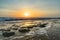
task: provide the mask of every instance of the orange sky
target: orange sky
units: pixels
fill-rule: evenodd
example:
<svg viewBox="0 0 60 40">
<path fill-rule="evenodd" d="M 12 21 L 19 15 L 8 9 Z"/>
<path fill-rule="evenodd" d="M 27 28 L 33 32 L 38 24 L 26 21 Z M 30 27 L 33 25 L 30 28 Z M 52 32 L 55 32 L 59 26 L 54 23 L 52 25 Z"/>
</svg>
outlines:
<svg viewBox="0 0 60 40">
<path fill-rule="evenodd" d="M 44 13 L 43 15 L 43 12 L 39 10 L 35 9 L 31 9 L 23 8 L 23 9 L 13 12 L 12 12 L 11 16 L 16 17 L 21 17 L 25 18 L 36 17 L 41 17 L 45 15 Z M 27 16 L 23 15 L 27 12 L 29 15 Z"/>
<path fill-rule="evenodd" d="M 47 0 L 49 1 L 43 0 L 0 0 L 0 17 L 25 17 L 25 18 L 29 17 L 27 18 L 32 17 L 60 17 L 60 0 Z M 27 12 L 30 14 L 27 16 L 23 15 Z"/>
</svg>

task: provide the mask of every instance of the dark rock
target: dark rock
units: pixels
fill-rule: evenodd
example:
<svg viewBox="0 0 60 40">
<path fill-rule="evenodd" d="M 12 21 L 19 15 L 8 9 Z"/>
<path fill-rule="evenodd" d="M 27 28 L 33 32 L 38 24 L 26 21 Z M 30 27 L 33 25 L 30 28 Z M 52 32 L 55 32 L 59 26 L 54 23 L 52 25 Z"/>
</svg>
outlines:
<svg viewBox="0 0 60 40">
<path fill-rule="evenodd" d="M 13 32 L 3 32 L 2 36 L 3 35 L 5 37 L 9 37 L 15 35 L 15 33 Z"/>
<path fill-rule="evenodd" d="M 28 29 L 19 29 L 18 31 L 22 33 L 25 33 L 31 31 Z"/>
<path fill-rule="evenodd" d="M 45 26 L 49 23 L 46 23 L 39 25 L 39 27 L 47 27 Z"/>
</svg>

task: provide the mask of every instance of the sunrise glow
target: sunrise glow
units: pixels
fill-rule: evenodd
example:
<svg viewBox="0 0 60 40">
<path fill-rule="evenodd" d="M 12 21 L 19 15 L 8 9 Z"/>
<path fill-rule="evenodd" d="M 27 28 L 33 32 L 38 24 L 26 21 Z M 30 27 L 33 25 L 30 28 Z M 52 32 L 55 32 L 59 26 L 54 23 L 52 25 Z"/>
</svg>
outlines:
<svg viewBox="0 0 60 40">
<path fill-rule="evenodd" d="M 24 15 L 25 16 L 29 16 L 29 12 L 25 12 Z"/>
</svg>

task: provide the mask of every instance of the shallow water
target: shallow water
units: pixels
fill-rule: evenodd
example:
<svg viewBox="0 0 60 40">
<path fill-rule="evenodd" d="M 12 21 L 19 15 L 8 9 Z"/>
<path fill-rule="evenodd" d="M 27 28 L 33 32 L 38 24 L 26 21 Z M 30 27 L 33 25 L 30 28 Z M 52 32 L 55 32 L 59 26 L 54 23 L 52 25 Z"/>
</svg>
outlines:
<svg viewBox="0 0 60 40">
<path fill-rule="evenodd" d="M 0 29 L 4 28 L 3 29 L 9 28 L 8 27 L 12 27 L 13 24 L 15 24 L 20 26 L 24 24 L 27 25 L 27 24 L 30 25 L 32 23 L 36 24 L 36 23 L 39 23 L 42 22 L 43 24 L 44 22 L 53 22 L 53 26 L 47 30 L 47 32 L 44 34 L 43 35 L 29 35 L 29 36 L 27 36 L 24 34 L 21 35 L 22 34 L 16 31 L 17 32 L 16 35 L 12 36 L 12 37 L 6 38 L 2 36 L 1 32 L 0 32 L 0 40 L 4 40 L 7 39 L 7 40 L 60 40 L 60 20 L 57 21 L 53 21 L 53 20 L 24 20 L 22 21 L 20 20 L 20 21 L 4 21 L 4 22 L 0 22 Z M 44 30 L 44 32 L 43 33 L 46 31 Z M 12 38 L 13 37 L 13 38 Z M 22 38 L 21 37 L 22 37 Z"/>
</svg>

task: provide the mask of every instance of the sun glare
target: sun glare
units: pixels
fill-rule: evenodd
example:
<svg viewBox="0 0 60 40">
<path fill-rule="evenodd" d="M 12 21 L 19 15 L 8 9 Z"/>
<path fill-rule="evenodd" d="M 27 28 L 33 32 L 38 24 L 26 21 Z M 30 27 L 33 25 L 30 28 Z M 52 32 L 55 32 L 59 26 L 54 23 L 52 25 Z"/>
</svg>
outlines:
<svg viewBox="0 0 60 40">
<path fill-rule="evenodd" d="M 25 16 L 29 16 L 30 15 L 29 12 L 25 12 L 24 15 Z"/>
</svg>

